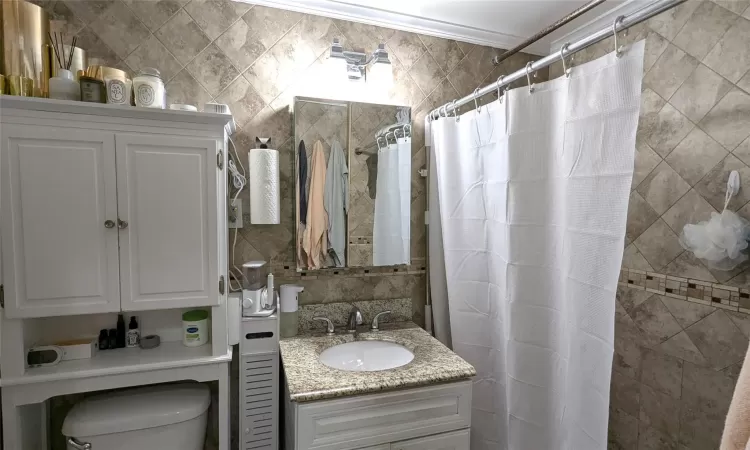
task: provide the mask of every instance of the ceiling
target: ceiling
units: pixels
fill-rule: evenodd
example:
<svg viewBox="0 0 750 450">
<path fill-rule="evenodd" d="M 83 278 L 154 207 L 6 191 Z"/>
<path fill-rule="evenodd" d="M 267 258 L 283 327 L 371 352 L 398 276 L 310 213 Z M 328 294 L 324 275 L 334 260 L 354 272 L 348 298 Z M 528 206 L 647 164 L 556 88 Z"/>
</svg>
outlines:
<svg viewBox="0 0 750 450">
<path fill-rule="evenodd" d="M 589 1 L 586 0 L 369 0 L 265 0 L 253 2 L 316 14 L 362 22 L 504 48 L 511 48 Z M 551 43 L 597 18 L 623 6 L 624 0 L 610 0 L 598 6 L 577 20 L 526 49 L 529 53 L 544 54 L 549 53 Z M 632 4 L 644 0 L 631 0 Z"/>
</svg>

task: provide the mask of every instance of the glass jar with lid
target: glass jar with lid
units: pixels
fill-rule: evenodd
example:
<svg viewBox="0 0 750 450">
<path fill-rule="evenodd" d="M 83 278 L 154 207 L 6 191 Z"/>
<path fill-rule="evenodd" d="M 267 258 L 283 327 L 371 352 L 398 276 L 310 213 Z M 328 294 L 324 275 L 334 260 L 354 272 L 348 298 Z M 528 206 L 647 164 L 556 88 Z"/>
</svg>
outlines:
<svg viewBox="0 0 750 450">
<path fill-rule="evenodd" d="M 166 101 L 165 96 L 165 86 L 158 69 L 145 67 L 141 69 L 133 80 L 133 84 L 136 106 L 141 107 L 157 108 L 164 109 Z"/>
</svg>

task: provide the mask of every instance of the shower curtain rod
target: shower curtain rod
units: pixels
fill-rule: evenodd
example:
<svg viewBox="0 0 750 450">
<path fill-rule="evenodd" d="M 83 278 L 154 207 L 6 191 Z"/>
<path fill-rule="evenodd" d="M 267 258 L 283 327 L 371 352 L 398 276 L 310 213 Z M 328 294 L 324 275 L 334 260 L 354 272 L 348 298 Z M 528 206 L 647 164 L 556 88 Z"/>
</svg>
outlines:
<svg viewBox="0 0 750 450">
<path fill-rule="evenodd" d="M 614 25 L 610 25 L 575 42 L 567 44 L 567 49 L 564 45 L 560 50 L 530 64 L 525 68 L 499 78 L 497 82 L 476 90 L 474 93 L 457 100 L 445 104 L 431 111 L 428 117 L 432 119 L 438 119 L 442 114 L 446 115 L 460 107 L 510 84 L 515 81 L 526 77 L 528 73 L 532 73 L 550 65 L 562 59 L 563 48 L 565 49 L 565 56 L 573 54 L 599 42 L 613 35 Z M 658 0 L 630 14 L 618 17 L 617 32 L 627 29 L 652 17 L 686 2 L 688 0 Z"/>
<path fill-rule="evenodd" d="M 515 47 L 498 56 L 496 56 L 492 59 L 493 65 L 497 66 L 506 59 L 521 51 L 525 48 L 574 20 L 599 5 L 605 2 L 607 0 L 593 0 L 588 3 L 578 8 L 546 28 L 542 30 Z"/>
</svg>

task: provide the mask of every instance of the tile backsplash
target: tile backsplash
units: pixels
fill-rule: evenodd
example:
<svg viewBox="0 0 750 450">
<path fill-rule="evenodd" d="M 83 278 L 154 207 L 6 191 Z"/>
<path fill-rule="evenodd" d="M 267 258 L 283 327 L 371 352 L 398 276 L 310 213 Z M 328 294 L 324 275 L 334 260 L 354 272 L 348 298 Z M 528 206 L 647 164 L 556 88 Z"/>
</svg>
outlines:
<svg viewBox="0 0 750 450">
<path fill-rule="evenodd" d="M 642 102 L 638 132 L 634 176 L 628 214 L 626 246 L 622 267 L 741 287 L 750 287 L 750 262 L 731 271 L 713 270 L 683 249 L 678 240 L 684 225 L 709 219 L 712 212 L 722 212 L 729 171 L 738 170 L 744 183 L 750 183 L 750 41 L 750 3 L 746 0 L 690 1 L 630 29 L 628 35 L 620 34 L 619 39 L 622 43 L 646 39 Z M 612 51 L 614 43 L 611 38 L 574 55 L 574 64 L 584 62 Z M 730 201 L 729 208 L 750 220 L 750 188 L 746 186 Z M 551 77 L 562 74 L 562 64 L 556 63 L 550 69 Z"/>
<path fill-rule="evenodd" d="M 154 67 L 160 70 L 165 81 L 169 103 L 203 104 L 213 101 L 229 104 L 238 126 L 238 132 L 233 137 L 240 157 L 244 162 L 256 136 L 271 137 L 281 159 L 282 218 L 279 226 L 247 225 L 237 234 L 236 262 L 265 258 L 284 273 L 282 282 L 296 282 L 309 287 L 300 297 L 301 303 L 382 298 L 375 295 L 390 289 L 392 298 L 410 297 L 414 300 L 415 320 L 420 324 L 425 295 L 424 269 L 425 257 L 425 228 L 422 222 L 426 206 L 425 181 L 417 172 L 426 165 L 423 118 L 432 109 L 497 79 L 499 75 L 524 67 L 532 55 L 518 54 L 495 68 L 490 59 L 503 50 L 385 28 L 227 0 L 35 0 L 50 12 L 54 30 L 64 31 L 69 39 L 77 33 L 79 45 L 87 50 L 92 62 L 121 68 L 133 74 L 141 67 Z M 323 271 L 309 278 L 290 273 L 283 267 L 296 267 L 294 248 L 294 174 L 291 105 L 294 95 L 314 97 L 346 96 L 345 100 L 399 104 L 411 106 L 414 126 L 412 148 L 412 266 L 402 268 L 397 277 L 375 277 L 365 271 Z M 394 84 L 385 92 L 367 86 L 357 92 L 342 93 L 342 86 L 332 86 L 318 75 L 334 37 L 338 37 L 345 48 L 364 48 L 370 52 L 385 41 L 393 66 Z M 537 81 L 546 79 L 546 71 L 540 71 Z M 246 190 L 240 198 L 248 199 Z"/>
</svg>

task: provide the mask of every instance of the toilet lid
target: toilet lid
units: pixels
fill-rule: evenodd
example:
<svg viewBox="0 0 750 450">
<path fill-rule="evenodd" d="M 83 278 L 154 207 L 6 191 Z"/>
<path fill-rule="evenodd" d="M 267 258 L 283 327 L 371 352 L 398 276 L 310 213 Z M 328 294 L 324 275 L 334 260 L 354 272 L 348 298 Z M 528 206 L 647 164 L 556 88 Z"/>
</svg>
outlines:
<svg viewBox="0 0 750 450">
<path fill-rule="evenodd" d="M 210 392 L 208 386 L 198 383 L 182 383 L 173 385 L 154 386 L 120 391 L 88 398 L 74 406 L 64 420 L 62 432 L 65 436 L 78 438 L 111 434 L 164 426 L 191 420 L 206 412 L 210 404 Z"/>
</svg>

